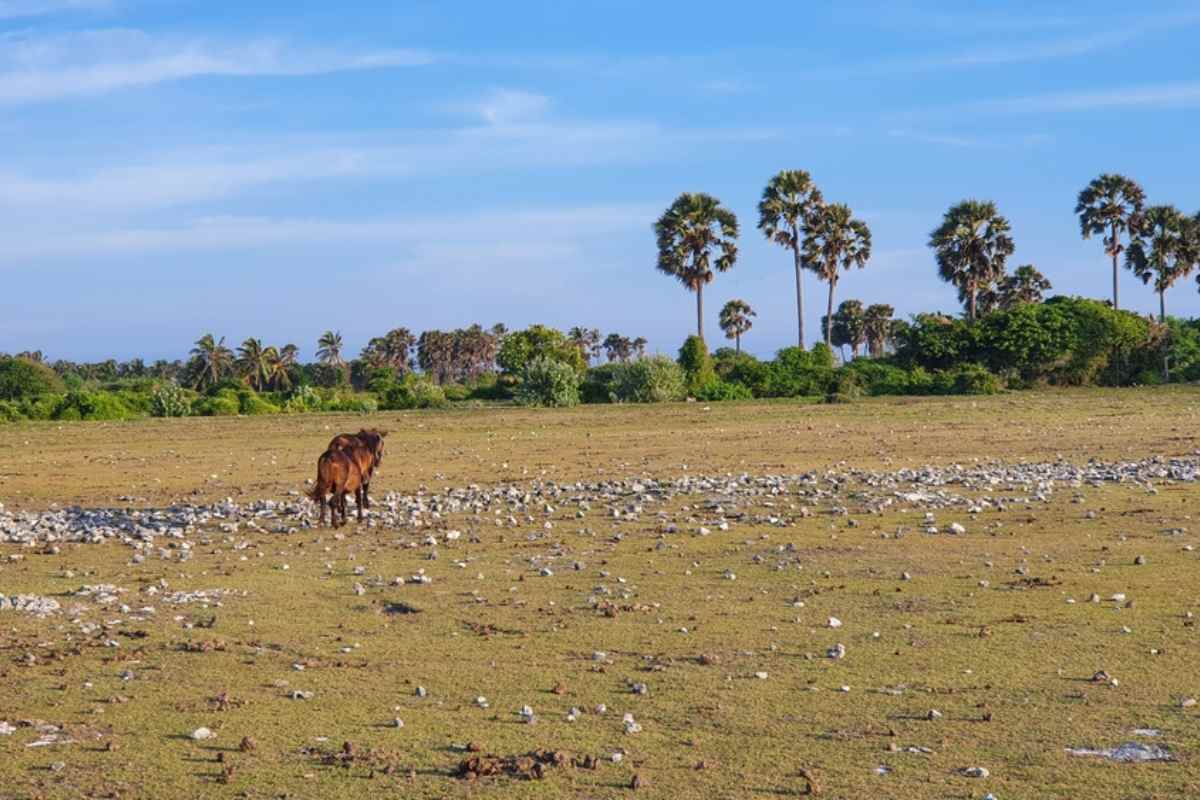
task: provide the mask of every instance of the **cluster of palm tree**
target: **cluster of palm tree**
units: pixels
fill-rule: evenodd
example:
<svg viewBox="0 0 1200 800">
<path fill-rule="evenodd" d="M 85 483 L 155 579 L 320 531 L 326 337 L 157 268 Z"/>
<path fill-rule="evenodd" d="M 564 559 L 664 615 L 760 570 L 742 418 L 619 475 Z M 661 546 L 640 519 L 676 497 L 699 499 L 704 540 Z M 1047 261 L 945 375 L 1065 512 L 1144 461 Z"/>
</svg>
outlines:
<svg viewBox="0 0 1200 800">
<path fill-rule="evenodd" d="M 238 348 L 236 354 L 225 343 L 224 337 L 217 339 L 211 334 L 205 334 L 195 344 L 190 354 L 191 360 L 184 371 L 190 378 L 189 382 L 194 388 L 204 389 L 231 377 L 241 378 L 249 385 L 259 391 L 270 389 L 285 391 L 293 385 L 291 371 L 298 363 L 298 348 L 292 344 L 281 346 L 264 346 L 260 339 L 248 338 Z"/>
<path fill-rule="evenodd" d="M 894 308 L 887 304 L 874 304 L 865 307 L 861 301 L 852 299 L 841 302 L 832 317 L 822 317 L 822 324 L 831 330 L 831 346 L 838 347 L 850 346 L 853 358 L 857 358 L 864 345 L 872 358 L 883 357 L 906 323 L 894 318 Z"/>
<path fill-rule="evenodd" d="M 431 330 L 423 332 L 417 341 L 417 362 L 421 369 L 437 383 L 448 383 L 474 380 L 487 371 L 494 369 L 495 360 L 507 328 L 502 325 L 495 325 L 490 330 L 475 324 L 467 328 L 448 331 Z"/>
<path fill-rule="evenodd" d="M 634 358 L 640 358 L 644 356 L 648 340 L 643 337 L 630 338 L 614 332 L 605 337 L 602 344 L 605 355 L 609 362 L 627 362 Z"/>
<path fill-rule="evenodd" d="M 370 339 L 367 345 L 362 349 L 359 358 L 369 369 L 391 369 L 399 376 L 413 369 L 412 354 L 418 340 L 407 328 L 402 327 L 391 330 L 383 336 Z"/>
<path fill-rule="evenodd" d="M 1122 252 L 1127 267 L 1159 294 L 1161 319 L 1166 317 L 1165 291 L 1200 267 L 1200 213 L 1191 218 L 1173 206 L 1145 207 L 1145 193 L 1137 183 L 1122 175 L 1103 174 L 1079 193 L 1076 209 L 1084 239 L 1102 234 L 1106 253 L 1112 258 L 1114 308 L 1119 308 L 1118 276 Z M 767 239 L 790 250 L 795 275 L 798 345 L 805 347 L 803 272 L 812 271 L 828 285 L 827 309 L 823 321 L 825 343 L 833 346 L 839 317 L 832 308 L 840 272 L 865 266 L 871 255 L 871 230 L 844 204 L 828 203 L 806 170 L 784 170 L 769 179 L 758 205 L 758 227 Z M 1015 250 L 1010 224 L 993 202 L 970 199 L 952 205 L 928 239 L 941 278 L 955 287 L 969 319 L 1026 303 L 1039 303 L 1052 284 L 1030 263 L 1009 275 L 1006 263 Z M 703 339 L 703 289 L 719 273 L 731 269 L 737 261 L 738 222 L 735 214 L 708 193 L 682 193 L 655 223 L 658 270 L 673 277 L 696 295 L 697 335 Z M 750 326 L 748 306 L 738 300 L 722 309 L 721 328 L 737 342 Z"/>
<path fill-rule="evenodd" d="M 574 326 L 567 333 L 567 339 L 580 353 L 588 365 L 603 355 L 611 362 L 627 362 L 635 357 L 640 358 L 644 356 L 649 341 L 643 337 L 631 338 L 615 332 L 603 337 L 599 329 Z"/>
<path fill-rule="evenodd" d="M 871 254 L 871 230 L 844 204 L 828 203 L 805 170 L 784 170 L 770 179 L 759 203 L 759 228 L 768 239 L 792 251 L 796 280 L 799 346 L 804 348 L 804 306 L 802 270 L 809 269 L 828 284 L 825 342 L 831 344 L 834 293 L 841 271 L 864 267 Z M 703 288 L 720 272 L 728 271 L 736 263 L 738 227 L 736 216 L 711 195 L 700 193 L 682 193 L 655 224 L 658 252 L 657 269 L 679 280 L 697 298 L 697 335 L 703 340 Z M 740 339 L 740 332 L 729 338 Z"/>
</svg>

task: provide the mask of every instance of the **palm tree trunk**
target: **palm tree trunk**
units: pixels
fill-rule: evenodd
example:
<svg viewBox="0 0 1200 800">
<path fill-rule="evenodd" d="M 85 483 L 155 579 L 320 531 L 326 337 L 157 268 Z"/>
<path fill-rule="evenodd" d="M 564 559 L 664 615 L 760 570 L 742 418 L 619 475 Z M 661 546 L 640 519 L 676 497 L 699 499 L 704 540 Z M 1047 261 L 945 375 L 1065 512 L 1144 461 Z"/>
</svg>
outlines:
<svg viewBox="0 0 1200 800">
<path fill-rule="evenodd" d="M 696 289 L 697 299 L 697 335 L 702 341 L 704 340 L 703 323 L 703 284 L 698 284 Z"/>
<path fill-rule="evenodd" d="M 832 346 L 831 342 L 832 334 L 832 316 L 835 280 L 830 280 L 827 304 L 826 326 L 825 337 L 825 343 L 828 347 Z"/>
<path fill-rule="evenodd" d="M 1166 320 L 1165 305 L 1165 289 L 1159 291 L 1160 301 L 1160 322 L 1165 324 Z"/>
<path fill-rule="evenodd" d="M 735 353 L 740 355 L 740 333 L 735 333 Z"/>
<path fill-rule="evenodd" d="M 1119 264 L 1119 251 L 1117 248 L 1117 240 L 1118 232 L 1114 224 L 1111 231 L 1112 239 L 1112 264 L 1113 304 L 1114 310 L 1119 310 L 1119 286 L 1118 282 Z"/>
<path fill-rule="evenodd" d="M 977 295 L 975 286 L 973 284 L 970 288 L 969 307 L 969 318 L 972 323 L 976 320 L 976 311 Z"/>
<path fill-rule="evenodd" d="M 799 232 L 797 226 L 793 225 L 792 230 L 792 242 L 796 283 L 798 323 L 798 345 L 801 350 L 805 349 L 803 301 L 802 264 L 799 241 Z"/>
</svg>

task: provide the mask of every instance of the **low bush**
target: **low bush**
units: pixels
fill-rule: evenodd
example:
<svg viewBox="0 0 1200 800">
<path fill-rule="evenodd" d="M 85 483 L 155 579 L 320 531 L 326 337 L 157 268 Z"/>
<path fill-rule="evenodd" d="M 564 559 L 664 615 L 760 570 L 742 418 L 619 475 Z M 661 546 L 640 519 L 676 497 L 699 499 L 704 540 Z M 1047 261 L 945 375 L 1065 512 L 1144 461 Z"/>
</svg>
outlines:
<svg viewBox="0 0 1200 800">
<path fill-rule="evenodd" d="M 630 362 L 609 363 L 590 372 L 589 385 L 593 379 L 591 375 L 604 380 L 601 389 L 593 389 L 590 385 L 586 391 L 589 396 L 604 396 L 592 402 L 634 402 L 643 403 L 677 401 L 686 397 L 686 380 L 683 368 L 666 356 L 655 356 Z"/>
<path fill-rule="evenodd" d="M 518 388 L 516 398 L 521 405 L 556 407 L 568 407 L 576 405 L 580 402 L 581 375 L 572 365 L 544 356 L 538 356 L 525 364 L 521 384 Z"/>
<path fill-rule="evenodd" d="M 46 394 L 61 393 L 66 389 L 64 382 L 51 368 L 41 363 L 26 358 L 0 357 L 0 400 L 14 400 Z"/>
<path fill-rule="evenodd" d="M 698 336 L 692 335 L 687 338 L 679 351 L 678 362 L 684 373 L 687 393 L 692 396 L 696 396 L 702 389 L 717 379 L 712 360 L 704 340 Z"/>
<path fill-rule="evenodd" d="M 448 402 L 442 389 L 425 376 L 408 373 L 401 381 L 386 388 L 382 394 L 382 409 L 399 410 L 444 407 Z"/>
<path fill-rule="evenodd" d="M 58 420 L 123 420 L 133 415 L 128 407 L 114 394 L 102 391 L 92 392 L 80 390 L 69 392 L 63 396 L 54 411 L 52 418 Z"/>
<path fill-rule="evenodd" d="M 240 404 L 238 395 L 235 390 L 227 388 L 213 395 L 208 395 L 198 398 L 193 405 L 192 413 L 201 416 L 237 416 L 240 412 Z"/>
<path fill-rule="evenodd" d="M 192 402 L 186 391 L 175 382 L 171 381 L 160 384 L 151 397 L 149 413 L 156 417 L 182 417 L 190 414 Z"/>
</svg>

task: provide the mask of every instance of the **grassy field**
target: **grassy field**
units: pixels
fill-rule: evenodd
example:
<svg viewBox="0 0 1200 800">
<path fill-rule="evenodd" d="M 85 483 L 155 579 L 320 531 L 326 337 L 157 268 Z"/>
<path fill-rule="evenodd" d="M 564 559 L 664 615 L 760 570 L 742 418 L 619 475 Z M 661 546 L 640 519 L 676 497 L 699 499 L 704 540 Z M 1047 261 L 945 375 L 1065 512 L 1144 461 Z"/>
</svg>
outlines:
<svg viewBox="0 0 1200 800">
<path fill-rule="evenodd" d="M 1176 389 L 1012 394 L 989 398 L 879 400 L 840 406 L 764 403 L 474 411 L 0 426 L 0 500 L 8 511 L 286 499 L 314 475 L 314 461 L 332 434 L 370 424 L 390 430 L 387 457 L 372 489 L 377 499 L 431 497 L 453 487 L 712 476 L 817 474 L 801 493 L 682 492 L 643 501 L 637 494 L 573 489 L 522 506 L 422 514 L 422 527 L 356 526 L 282 534 L 208 527 L 193 536 L 189 560 L 150 554 L 138 563 L 127 544 L 0 545 L 0 594 L 33 594 L 58 599 L 64 610 L 46 617 L 0 610 L 0 720 L 16 729 L 0 738 L 0 798 L 366 797 L 737 798 L 817 796 L 833 798 L 1167 798 L 1200 796 L 1200 706 L 1200 635 L 1189 613 L 1200 613 L 1196 482 L 1058 485 L 1040 501 L 1005 488 L 1007 510 L 928 507 L 849 472 L 937 465 L 1188 457 L 1200 451 L 1200 391 Z M 504 758 L 546 748 L 566 756 L 538 781 L 524 775 L 467 780 L 454 774 L 471 749 Z M 1069 754 L 1067 748 L 1110 748 L 1128 741 L 1166 749 L 1172 761 L 1126 764 Z M 170 592 L 223 591 L 218 601 L 168 604 Z M 121 590 L 111 605 L 73 593 L 99 583 Z M 949 486 L 970 500 L 992 493 L 979 487 Z M 431 583 L 403 583 L 423 570 Z M 642 729 L 626 733 L 627 712 Z"/>
</svg>

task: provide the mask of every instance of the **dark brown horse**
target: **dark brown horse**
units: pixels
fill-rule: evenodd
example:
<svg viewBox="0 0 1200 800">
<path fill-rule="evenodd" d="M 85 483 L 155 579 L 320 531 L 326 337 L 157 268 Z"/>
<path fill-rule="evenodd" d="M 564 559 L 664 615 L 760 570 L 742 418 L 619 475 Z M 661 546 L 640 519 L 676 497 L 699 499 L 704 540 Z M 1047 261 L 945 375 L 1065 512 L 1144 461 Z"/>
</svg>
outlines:
<svg viewBox="0 0 1200 800">
<path fill-rule="evenodd" d="M 356 493 L 356 502 L 364 508 L 369 508 L 369 490 L 374 471 L 382 461 L 384 453 L 384 442 L 387 432 L 374 429 L 362 429 L 356 434 L 339 434 L 330 441 L 327 450 L 341 450 L 350 454 L 358 465 L 362 476 L 361 495 Z"/>
<path fill-rule="evenodd" d="M 363 520 L 363 508 L 361 500 L 363 474 L 356 460 L 344 449 L 329 449 L 318 459 L 317 480 L 307 496 L 320 506 L 319 524 L 324 525 L 326 505 L 330 510 L 330 525 L 335 528 L 339 527 L 338 514 L 341 514 L 341 524 L 345 524 L 347 518 L 346 495 L 354 491 L 357 501 L 357 512 L 359 521 Z"/>
</svg>

